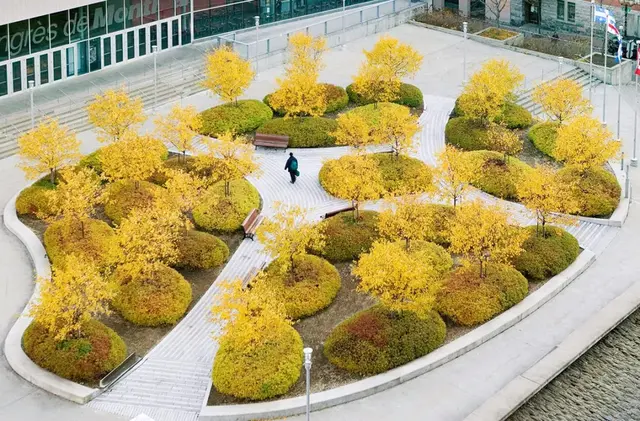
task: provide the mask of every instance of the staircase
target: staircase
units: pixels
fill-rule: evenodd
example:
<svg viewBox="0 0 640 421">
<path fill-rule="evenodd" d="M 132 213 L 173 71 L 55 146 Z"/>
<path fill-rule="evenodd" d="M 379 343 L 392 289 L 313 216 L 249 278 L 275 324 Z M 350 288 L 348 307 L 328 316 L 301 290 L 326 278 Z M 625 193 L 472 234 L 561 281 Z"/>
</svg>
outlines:
<svg viewBox="0 0 640 421">
<path fill-rule="evenodd" d="M 589 84 L 589 73 L 578 68 L 574 68 L 554 78 L 542 83 L 547 83 L 562 79 L 570 79 L 575 81 L 582 87 L 587 87 Z M 535 88 L 531 88 L 523 92 L 519 97 L 516 103 L 526 109 L 535 117 L 543 113 L 540 105 L 533 101 L 532 95 Z M 593 87 L 597 86 L 603 82 L 595 78 L 593 80 Z"/>
</svg>

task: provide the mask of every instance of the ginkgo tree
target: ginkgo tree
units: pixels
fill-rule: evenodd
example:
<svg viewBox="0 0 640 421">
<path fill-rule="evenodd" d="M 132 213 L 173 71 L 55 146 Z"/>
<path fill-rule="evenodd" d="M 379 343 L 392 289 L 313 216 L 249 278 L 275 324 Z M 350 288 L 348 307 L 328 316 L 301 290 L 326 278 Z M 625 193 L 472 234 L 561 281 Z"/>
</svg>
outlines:
<svg viewBox="0 0 640 421">
<path fill-rule="evenodd" d="M 250 63 L 242 58 L 229 46 L 221 46 L 207 56 L 205 80 L 204 79 L 203 86 L 226 102 L 234 101 L 237 105 L 237 98 L 243 94 L 245 90 L 249 87 L 255 75 Z"/>
<path fill-rule="evenodd" d="M 503 125 L 492 123 L 489 127 L 487 134 L 487 138 L 490 148 L 495 151 L 499 152 L 503 154 L 505 164 L 508 160 L 508 157 L 517 155 L 523 150 L 523 142 L 515 131 L 510 130 L 503 126 Z"/>
<path fill-rule="evenodd" d="M 87 110 L 89 122 L 95 126 L 98 130 L 98 139 L 100 142 L 107 143 L 115 142 L 121 139 L 124 134 L 130 131 L 136 132 L 138 129 L 146 120 L 143 103 L 140 98 L 130 98 L 124 87 L 120 89 L 112 89 L 108 90 L 101 95 L 97 94 L 93 102 L 88 105 Z"/>
<path fill-rule="evenodd" d="M 202 140 L 206 148 L 206 152 L 199 153 L 196 157 L 196 168 L 210 174 L 213 181 L 223 181 L 225 185 L 225 196 L 231 196 L 230 185 L 232 180 L 239 179 L 257 171 L 258 166 L 254 158 L 254 149 L 247 137 L 243 136 L 238 136 L 229 130 L 215 139 L 206 137 Z"/>
<path fill-rule="evenodd" d="M 403 240 L 407 249 L 409 249 L 412 241 L 417 240 L 430 241 L 436 236 L 435 225 L 435 216 L 433 207 L 430 203 L 422 201 L 418 195 L 409 195 L 399 198 L 392 199 L 386 207 L 380 214 L 378 220 L 378 231 L 380 235 L 391 241 Z"/>
<path fill-rule="evenodd" d="M 613 139 L 612 133 L 605 127 L 598 120 L 586 115 L 582 115 L 572 119 L 566 124 L 558 128 L 554 154 L 557 159 L 578 170 L 583 173 L 592 168 L 602 167 L 607 161 L 615 156 L 619 152 L 620 146 L 620 141 Z"/>
<path fill-rule="evenodd" d="M 444 199 L 451 199 L 454 208 L 470 187 L 470 183 L 474 181 L 478 175 L 479 168 L 473 160 L 467 159 L 464 152 L 450 145 L 446 145 L 444 149 L 437 155 L 438 164 L 435 170 L 435 175 L 438 182 L 439 192 L 439 196 Z"/>
<path fill-rule="evenodd" d="M 401 106 L 387 107 L 381 107 L 377 123 L 372 129 L 373 144 L 390 144 L 394 154 L 397 158 L 401 154 L 407 154 L 414 150 L 414 137 L 419 131 L 418 121 L 416 116 L 412 115 L 409 108 Z"/>
<path fill-rule="evenodd" d="M 347 112 L 339 115 L 336 120 L 337 124 L 337 129 L 330 134 L 336 139 L 336 145 L 343 145 L 352 147 L 355 153 L 365 153 L 366 151 L 365 147 L 373 142 L 373 138 L 371 135 L 371 128 L 363 116 L 357 113 L 351 113 Z"/>
<path fill-rule="evenodd" d="M 106 146 L 102 148 L 99 156 L 102 166 L 103 174 L 109 181 L 128 180 L 133 180 L 138 188 L 141 181 L 144 181 L 161 168 L 166 149 L 162 142 L 150 136 L 144 136 L 131 132 L 127 132 L 119 141 Z"/>
<path fill-rule="evenodd" d="M 289 206 L 276 202 L 273 216 L 266 219 L 260 226 L 257 231 L 258 238 L 269 254 L 282 260 L 280 268 L 284 274 L 293 274 L 295 270 L 295 262 L 298 257 L 304 254 L 309 250 L 320 250 L 324 245 L 324 225 L 315 223 L 306 219 L 307 210 L 297 206 Z"/>
<path fill-rule="evenodd" d="M 117 291 L 115 284 L 91 261 L 76 255 L 72 254 L 65 258 L 63 266 L 53 266 L 51 278 L 40 277 L 37 281 L 40 287 L 39 300 L 29 308 L 29 315 L 50 332 L 56 340 L 61 342 L 68 338 L 80 338 L 83 333 L 82 329 L 85 323 L 101 315 L 109 313 L 109 302 L 114 298 Z"/>
<path fill-rule="evenodd" d="M 476 201 L 457 207 L 455 217 L 450 221 L 449 228 L 450 252 L 462 255 L 479 265 L 479 273 L 481 278 L 486 277 L 486 264 L 490 261 L 501 263 L 510 264 L 511 260 L 522 252 L 521 246 L 528 236 L 527 232 L 511 224 L 510 216 L 504 209 L 497 205 L 487 206 L 480 201 Z"/>
<path fill-rule="evenodd" d="M 182 212 L 189 212 L 196 206 L 204 193 L 208 184 L 206 180 L 198 175 L 181 170 L 171 169 L 164 169 L 164 173 L 167 178 L 165 185 L 169 196 Z"/>
<path fill-rule="evenodd" d="M 571 79 L 561 78 L 538 85 L 533 91 L 532 96 L 533 100 L 541 106 L 544 113 L 561 124 L 575 117 L 583 115 L 590 115 L 593 108 L 591 104 L 582 94 L 582 86 L 577 82 Z"/>
<path fill-rule="evenodd" d="M 175 147 L 182 155 L 185 162 L 187 152 L 194 152 L 193 140 L 199 133 L 203 124 L 202 119 L 194 106 L 181 107 L 180 105 L 175 105 L 167 116 L 160 116 L 155 120 L 156 128 L 156 136 L 164 142 Z"/>
<path fill-rule="evenodd" d="M 77 162 L 81 156 L 79 149 L 80 143 L 75 134 L 65 126 L 61 126 L 56 119 L 46 118 L 33 129 L 21 135 L 18 139 L 19 151 L 18 153 L 20 160 L 18 165 L 29 179 L 37 179 L 43 173 L 48 173 L 50 183 L 55 183 L 57 170 L 66 165 L 71 165 Z"/>
</svg>

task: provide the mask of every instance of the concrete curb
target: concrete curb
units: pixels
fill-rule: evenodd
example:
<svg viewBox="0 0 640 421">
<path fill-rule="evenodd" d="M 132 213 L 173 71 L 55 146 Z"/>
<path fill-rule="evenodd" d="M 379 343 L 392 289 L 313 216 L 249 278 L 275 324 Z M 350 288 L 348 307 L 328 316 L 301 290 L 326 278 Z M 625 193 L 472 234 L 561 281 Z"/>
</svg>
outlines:
<svg viewBox="0 0 640 421">
<path fill-rule="evenodd" d="M 640 283 L 636 282 L 563 340 L 559 345 L 532 367 L 514 379 L 464 419 L 467 421 L 488 421 L 505 420 L 522 405 L 556 377 L 630 315 L 640 307 Z"/>
<path fill-rule="evenodd" d="M 556 295 L 590 266 L 595 259 L 595 253 L 585 249 L 567 269 L 550 280 L 515 306 L 463 336 L 423 357 L 390 371 L 340 387 L 311 395 L 311 408 L 315 411 L 353 401 L 393 387 L 434 369 L 456 358 L 477 347 L 511 327 L 535 311 Z M 284 417 L 304 413 L 306 406 L 305 396 L 268 402 L 235 405 L 207 406 L 208 393 L 200 413 L 199 421 L 226 421 Z"/>
<path fill-rule="evenodd" d="M 91 400 L 100 393 L 100 389 L 93 389 L 60 377 L 36 365 L 24 352 L 22 348 L 22 335 L 33 319 L 27 315 L 32 302 L 38 301 L 40 292 L 36 283 L 32 295 L 21 315 L 9 331 L 4 344 L 4 352 L 7 360 L 12 369 L 27 381 L 51 393 L 66 399 L 80 404 L 84 404 Z M 49 277 L 51 272 L 49 262 L 44 247 L 35 234 L 18 219 L 15 207 L 17 193 L 7 204 L 4 209 L 3 215 L 5 227 L 18 238 L 26 247 L 34 266 L 36 277 Z"/>
</svg>

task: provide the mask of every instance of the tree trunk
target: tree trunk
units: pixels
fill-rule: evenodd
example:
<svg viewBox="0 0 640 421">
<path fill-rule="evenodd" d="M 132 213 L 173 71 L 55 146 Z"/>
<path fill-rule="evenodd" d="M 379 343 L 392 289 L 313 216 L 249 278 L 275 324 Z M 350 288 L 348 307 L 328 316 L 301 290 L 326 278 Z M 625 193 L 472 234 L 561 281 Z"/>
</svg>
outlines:
<svg viewBox="0 0 640 421">
<path fill-rule="evenodd" d="M 84 221 L 81 220 L 80 222 L 81 234 L 81 238 L 85 239 L 85 226 Z"/>
<path fill-rule="evenodd" d="M 409 250 L 411 245 L 411 241 L 409 237 L 405 237 L 406 247 L 407 250 Z"/>
<path fill-rule="evenodd" d="M 53 184 L 55 184 L 55 176 L 56 172 L 55 168 L 51 168 L 50 171 L 50 182 Z"/>
<path fill-rule="evenodd" d="M 484 271 L 484 264 L 481 258 L 480 260 L 480 277 L 482 280 L 485 276 Z"/>
<path fill-rule="evenodd" d="M 225 196 L 228 197 L 230 196 L 230 181 L 226 180 L 225 181 Z"/>
<path fill-rule="evenodd" d="M 183 150 L 182 155 L 182 159 L 183 163 L 187 164 L 186 163 L 186 150 L 187 149 Z"/>
<path fill-rule="evenodd" d="M 453 206 L 455 210 L 457 203 L 457 195 L 453 195 Z"/>
<path fill-rule="evenodd" d="M 357 201 L 353 201 L 354 213 L 354 219 L 356 223 L 360 218 L 359 208 L 359 204 Z"/>
</svg>

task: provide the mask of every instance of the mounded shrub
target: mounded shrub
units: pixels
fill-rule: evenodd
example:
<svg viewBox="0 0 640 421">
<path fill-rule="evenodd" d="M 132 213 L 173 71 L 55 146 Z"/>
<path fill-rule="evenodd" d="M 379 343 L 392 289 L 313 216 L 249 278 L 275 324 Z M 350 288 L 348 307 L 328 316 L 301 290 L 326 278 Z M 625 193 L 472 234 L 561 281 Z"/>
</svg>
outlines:
<svg viewBox="0 0 640 421">
<path fill-rule="evenodd" d="M 230 196 L 225 196 L 224 191 L 224 182 L 217 183 L 208 189 L 201 201 L 193 210 L 193 216 L 195 223 L 198 227 L 208 231 L 215 231 L 232 232 L 241 228 L 241 224 L 252 209 L 258 209 L 260 206 L 260 196 L 257 190 L 246 179 L 231 180 Z"/>
<path fill-rule="evenodd" d="M 490 319 L 521 301 L 528 294 L 528 283 L 526 278 L 515 269 L 506 265 L 491 263 L 487 265 L 485 278 L 480 277 L 478 264 L 471 264 L 467 266 L 461 266 L 450 274 L 439 294 L 437 302 L 438 311 L 444 316 L 461 325 L 470 326 L 482 323 Z"/>
<path fill-rule="evenodd" d="M 55 334 L 50 333 L 44 326 L 34 321 L 28 326 L 23 335 L 22 342 L 23 349 L 29 358 L 37 365 L 61 377 L 74 381 L 95 381 L 101 378 L 122 363 L 126 357 L 126 345 L 116 332 L 96 320 L 91 320 L 82 325 L 82 337 L 67 339 L 61 342 L 55 339 Z"/>
<path fill-rule="evenodd" d="M 356 260 L 361 253 L 369 251 L 372 245 L 379 237 L 377 229 L 378 221 L 378 213 L 373 211 L 360 211 L 360 218 L 357 222 L 354 220 L 352 212 L 344 212 L 333 216 L 321 222 L 324 226 L 325 240 L 325 246 L 319 254 L 331 262 L 342 262 Z"/>
<path fill-rule="evenodd" d="M 558 124 L 554 122 L 543 122 L 535 125 L 530 129 L 527 135 L 529 139 L 538 150 L 555 159 L 554 153 L 557 136 Z"/>
<path fill-rule="evenodd" d="M 265 134 L 283 135 L 289 137 L 289 142 L 288 146 L 291 148 L 326 147 L 335 145 L 335 138 L 329 134 L 336 130 L 338 125 L 336 120 L 320 117 L 298 117 L 289 119 L 277 118 L 268 121 L 259 128 L 257 132 Z"/>
<path fill-rule="evenodd" d="M 193 270 L 202 269 L 210 269 L 222 265 L 229 257 L 230 252 L 228 246 L 220 239 L 208 233 L 194 230 L 187 230 L 178 240 L 177 245 L 179 257 L 177 262 L 174 266 L 180 268 L 184 268 Z"/>
<path fill-rule="evenodd" d="M 176 323 L 185 313 L 192 299 L 192 289 L 190 284 L 184 279 L 182 275 L 173 269 L 163 265 L 158 265 L 145 276 L 138 276 L 132 279 L 127 276 L 121 271 L 117 271 L 114 275 L 120 287 L 118 294 L 112 303 L 113 307 L 119 311 L 125 319 L 137 325 L 148 326 L 171 325 Z"/>
<path fill-rule="evenodd" d="M 360 115 L 368 124 L 371 128 L 377 126 L 381 110 L 388 108 L 394 108 L 403 107 L 405 106 L 393 103 L 384 102 L 359 106 L 346 112 Z"/>
<path fill-rule="evenodd" d="M 346 108 L 349 102 L 349 97 L 345 89 L 339 86 L 327 83 L 322 83 L 325 87 L 326 105 L 325 114 L 330 114 L 338 112 Z M 272 94 L 268 94 L 263 98 L 263 102 L 272 109 L 275 116 L 279 116 L 281 117 L 285 115 L 285 111 L 281 109 L 275 109 L 271 106 L 270 101 Z"/>
<path fill-rule="evenodd" d="M 501 114 L 496 119 L 496 123 L 502 123 L 509 129 L 524 129 L 532 125 L 533 121 L 532 115 L 526 108 L 514 103 L 508 102 L 503 106 Z"/>
<path fill-rule="evenodd" d="M 166 190 L 161 187 L 150 182 L 145 181 L 135 182 L 131 180 L 126 180 L 113 183 L 108 186 L 106 191 L 108 199 L 104 207 L 105 214 L 117 225 L 120 224 L 123 219 L 127 217 L 132 210 L 148 207 L 152 204 L 156 196 L 154 195 L 167 195 Z"/>
<path fill-rule="evenodd" d="M 217 391 L 221 393 L 243 399 L 256 400 L 263 400 L 284 394 L 294 385 L 300 376 L 303 359 L 303 345 L 301 337 L 295 329 L 286 323 L 281 323 L 270 327 L 268 331 L 260 332 L 267 337 L 261 339 L 261 346 L 246 347 L 246 339 L 242 337 L 242 328 L 232 329 L 220 339 L 220 346 L 216 354 L 213 365 L 212 376 L 213 384 Z"/>
<path fill-rule="evenodd" d="M 17 214 L 22 216 L 27 215 L 37 217 L 40 215 L 51 215 L 51 209 L 46 192 L 55 189 L 54 185 L 50 183 L 44 184 L 37 183 L 24 189 L 20 192 L 16 200 L 16 210 Z"/>
<path fill-rule="evenodd" d="M 423 95 L 420 89 L 414 85 L 402 83 L 400 89 L 398 98 L 393 102 L 397 104 L 404 105 L 413 108 L 424 109 Z M 346 87 L 346 92 L 348 95 L 350 101 L 358 106 L 371 104 L 374 102 L 365 99 L 353 90 L 353 84 L 351 84 Z"/>
<path fill-rule="evenodd" d="M 109 248 L 115 236 L 114 230 L 106 223 L 100 220 L 94 219 L 88 219 L 83 222 L 82 226 L 79 224 L 68 225 L 62 221 L 57 221 L 50 224 L 44 232 L 44 243 L 45 249 L 50 260 L 53 265 L 61 265 L 68 254 L 76 254 L 93 261 L 98 264 L 106 263 Z"/>
<path fill-rule="evenodd" d="M 362 375 L 370 375 L 384 372 L 395 367 L 402 365 L 425 355 L 437 348 L 443 343 L 446 335 L 446 326 L 442 319 L 435 311 L 430 313 L 423 319 L 411 312 L 392 313 L 381 306 L 376 306 L 360 312 L 339 324 L 330 334 L 324 344 L 324 354 L 331 363 L 350 372 Z"/>
<path fill-rule="evenodd" d="M 195 166 L 196 158 L 188 155 L 184 156 L 178 156 L 174 155 L 167 159 L 163 164 L 163 169 L 180 170 L 189 173 L 198 173 Z M 162 170 L 153 174 L 147 181 L 162 186 L 164 186 L 168 178 Z M 206 174 L 198 174 L 201 175 L 208 175 Z"/>
<path fill-rule="evenodd" d="M 270 107 L 258 100 L 239 100 L 210 108 L 201 113 L 203 124 L 201 131 L 202 134 L 214 137 L 229 130 L 234 131 L 239 134 L 248 133 L 254 131 L 263 124 L 274 116 Z"/>
<path fill-rule="evenodd" d="M 575 214 L 590 217 L 608 217 L 613 213 L 619 204 L 621 189 L 614 175 L 602 168 L 593 168 L 588 170 L 583 174 L 571 167 L 564 167 L 558 172 L 558 176 L 562 183 L 573 188 L 567 189 L 567 193 L 572 195 L 579 205 L 579 211 Z"/>
<path fill-rule="evenodd" d="M 93 152 L 83 157 L 78 164 L 78 168 L 88 168 L 93 170 L 96 174 L 101 175 L 103 171 L 102 170 L 102 163 L 100 159 L 100 153 L 101 149 L 98 149 Z"/>
<path fill-rule="evenodd" d="M 447 143 L 461 149 L 470 151 L 481 150 L 485 150 L 489 149 L 487 128 L 481 124 L 467 117 L 456 117 L 450 119 L 447 124 L 445 130 L 445 139 Z"/>
<path fill-rule="evenodd" d="M 433 242 L 441 246 L 446 247 L 450 245 L 448 230 L 449 222 L 455 215 L 455 209 L 451 205 L 430 204 L 434 211 L 434 220 L 435 238 L 432 239 Z"/>
<path fill-rule="evenodd" d="M 323 258 L 311 255 L 302 255 L 294 259 L 294 266 L 291 272 L 283 274 L 282 269 L 283 260 L 279 258 L 273 261 L 266 269 L 266 281 L 272 289 L 278 291 L 278 295 L 283 301 L 288 317 L 294 320 L 313 315 L 329 306 L 337 294 L 341 286 L 340 274 L 334 266 Z"/>
<path fill-rule="evenodd" d="M 559 227 L 549 226 L 545 226 L 545 235 L 542 237 L 542 227 L 539 228 L 539 235 L 536 234 L 536 225 L 523 228 L 529 232 L 529 238 L 523 243 L 522 248 L 524 250 L 513 262 L 516 269 L 531 281 L 541 281 L 556 275 L 568 267 L 578 256 L 580 252 L 579 244 L 576 238 L 566 231 Z"/>
<path fill-rule="evenodd" d="M 392 194 L 402 193 L 400 194 L 425 192 L 433 189 L 433 175 L 430 167 L 421 160 L 404 155 L 398 155 L 397 158 L 394 154 L 386 153 L 380 153 L 378 154 L 373 154 L 372 158 L 376 161 L 381 172 L 385 190 Z"/>
<path fill-rule="evenodd" d="M 480 169 L 478 173 L 479 177 L 471 184 L 485 192 L 503 199 L 514 200 L 518 200 L 517 189 L 518 185 L 532 168 L 527 164 L 514 157 L 509 157 L 505 163 L 503 154 L 491 151 L 470 151 L 465 154 L 465 159 L 475 160 Z"/>
</svg>

